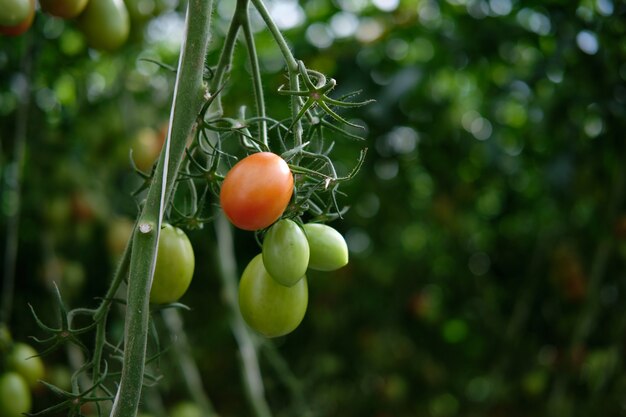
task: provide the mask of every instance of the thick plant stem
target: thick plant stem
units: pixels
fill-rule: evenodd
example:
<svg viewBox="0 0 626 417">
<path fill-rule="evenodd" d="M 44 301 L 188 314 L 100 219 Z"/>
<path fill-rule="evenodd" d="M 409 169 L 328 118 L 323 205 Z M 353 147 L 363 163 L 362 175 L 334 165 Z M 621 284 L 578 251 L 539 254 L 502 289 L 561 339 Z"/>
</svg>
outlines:
<svg viewBox="0 0 626 417">
<path fill-rule="evenodd" d="M 257 353 L 257 349 L 252 336 L 241 315 L 238 304 L 237 270 L 234 249 L 234 245 L 231 225 L 221 211 L 215 217 L 215 225 L 220 273 L 224 290 L 223 294 L 231 313 L 231 328 L 238 344 L 242 363 L 242 376 L 244 380 L 246 391 L 256 417 L 271 417 L 271 412 L 265 398 L 264 389 Z"/>
<path fill-rule="evenodd" d="M 125 341 L 122 374 L 110 417 L 132 417 L 136 415 L 141 395 L 145 365 L 147 340 L 150 319 L 149 296 L 154 270 L 158 241 L 164 209 L 172 195 L 177 174 L 184 155 L 187 140 L 192 130 L 202 106 L 204 94 L 202 77 L 207 46 L 210 34 L 210 16 L 213 0 L 189 0 L 186 19 L 186 35 L 181 49 L 167 140 L 163 149 L 134 234 L 131 254 L 125 332 Z"/>
</svg>

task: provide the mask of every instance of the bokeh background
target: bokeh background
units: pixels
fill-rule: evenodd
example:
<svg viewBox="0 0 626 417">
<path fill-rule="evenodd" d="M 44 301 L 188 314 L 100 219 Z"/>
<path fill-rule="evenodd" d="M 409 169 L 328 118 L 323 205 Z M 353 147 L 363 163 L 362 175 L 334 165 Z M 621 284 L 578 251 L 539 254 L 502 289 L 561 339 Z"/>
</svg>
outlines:
<svg viewBox="0 0 626 417">
<path fill-rule="evenodd" d="M 361 147 L 369 149 L 362 172 L 345 187 L 341 203 L 351 207 L 343 219 L 331 224 L 346 236 L 352 261 L 337 273 L 309 274 L 310 305 L 303 324 L 290 336 L 273 341 L 270 355 L 260 356 L 268 402 L 276 416 L 318 415 L 351 417 L 555 416 L 626 415 L 625 333 L 626 312 L 624 308 L 626 244 L 625 170 L 626 90 L 626 5 L 622 0 L 542 1 L 494 0 L 268 0 L 268 6 L 300 60 L 339 81 L 335 97 L 355 90 L 377 102 L 342 115 L 365 126 L 363 143 L 339 138 L 333 157 L 344 174 L 353 167 Z M 130 194 L 142 181 L 130 167 L 128 150 L 133 149 L 137 165 L 149 167 L 158 152 L 171 99 L 174 75 L 141 57 L 175 65 L 182 34 L 182 5 L 175 0 L 126 0 L 132 16 L 132 40 L 113 54 L 90 50 L 73 24 L 38 13 L 33 28 L 20 38 L 0 38 L 0 99 L 2 254 L 6 250 L 7 219 L 20 208 L 16 292 L 10 328 L 16 340 L 39 334 L 26 303 L 52 318 L 51 282 L 58 282 L 69 306 L 95 306 L 107 287 L 138 203 Z M 214 234 L 210 226 L 190 232 L 198 263 L 192 287 L 182 301 L 193 310 L 182 315 L 207 394 L 221 416 L 251 416 L 240 377 L 238 348 L 229 327 L 229 312 L 221 297 Z M 287 116 L 288 99 L 275 91 L 286 80 L 279 51 L 259 23 L 257 37 L 270 115 Z M 240 47 L 225 89 L 225 110 L 234 115 L 241 104 L 253 107 L 244 47 Z M 188 398 L 166 352 L 163 358 L 164 379 L 151 395 L 166 408 Z M 13 194 L 15 134 L 21 125 L 27 129 L 21 207 Z M 214 65 L 235 1 L 218 0 L 209 63 Z M 49 379 L 61 378 L 72 370 L 72 355 L 61 350 L 45 358 Z M 237 261 L 240 271 L 259 249 L 250 233 L 236 232 Z M 54 402 L 54 396 L 42 388 L 34 400 L 40 409 Z M 110 333 L 123 331 L 122 317 L 110 323 Z M 145 410 L 158 415 L 161 409 L 146 401 Z"/>
</svg>

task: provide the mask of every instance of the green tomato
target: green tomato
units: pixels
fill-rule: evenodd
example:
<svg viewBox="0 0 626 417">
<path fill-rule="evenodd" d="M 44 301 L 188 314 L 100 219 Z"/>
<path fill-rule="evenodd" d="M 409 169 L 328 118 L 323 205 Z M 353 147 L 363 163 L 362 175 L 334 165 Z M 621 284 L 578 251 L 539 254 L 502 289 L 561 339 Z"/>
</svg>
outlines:
<svg viewBox="0 0 626 417">
<path fill-rule="evenodd" d="M 203 417 L 202 411 L 199 406 L 194 403 L 185 401 L 186 402 L 181 402 L 175 405 L 170 411 L 170 417 Z"/>
<path fill-rule="evenodd" d="M 43 11 L 51 15 L 65 19 L 70 19 L 79 15 L 85 8 L 89 0 L 38 0 Z"/>
<path fill-rule="evenodd" d="M 348 263 L 348 249 L 345 240 L 341 234 L 333 228 L 324 224 L 310 223 L 303 226 L 309 244 L 310 250 L 309 268 L 321 271 L 333 271 L 342 267 Z"/>
<path fill-rule="evenodd" d="M 267 337 L 276 337 L 285 335 L 293 331 L 301 322 L 306 312 L 308 301 L 308 288 L 306 276 L 291 287 L 279 284 L 268 274 L 263 264 L 262 254 L 260 254 L 253 258 L 243 272 L 239 285 L 239 305 L 242 316 L 251 328 Z"/>
<path fill-rule="evenodd" d="M 0 25 L 0 34 L 8 36 L 18 36 L 22 34 L 27 31 L 31 26 L 34 18 L 35 12 L 35 0 L 28 0 L 29 7 L 29 11 L 25 18 L 16 24 L 14 25 Z M 3 0 L 0 0 L 0 6 L 1 4 Z M 16 14 L 12 14 L 11 16 L 16 16 Z M 10 15 L 5 15 L 6 17 Z"/>
<path fill-rule="evenodd" d="M 131 20 L 133 24 L 138 23 L 142 23 L 150 19 L 155 11 L 156 7 L 155 0 L 124 0 L 130 16 Z"/>
<path fill-rule="evenodd" d="M 82 13 L 78 18 L 78 26 L 87 39 L 89 46 L 96 49 L 110 51 L 115 50 L 125 43 L 129 35 L 130 25 L 129 15 L 123 0 L 90 0 Z"/>
<path fill-rule="evenodd" d="M 8 368 L 20 374 L 30 387 L 35 387 L 38 383 L 38 381 L 44 377 L 45 371 L 44 365 L 36 350 L 30 345 L 23 343 L 15 343 L 7 358 L 7 364 Z"/>
<path fill-rule="evenodd" d="M 31 11 L 31 5 L 29 0 L 0 0 L 0 26 L 15 26 L 27 19 Z"/>
<path fill-rule="evenodd" d="M 284 219 L 277 222 L 269 229 L 264 238 L 262 251 L 263 263 L 270 276 L 275 279 L 278 283 L 287 286 L 292 286 L 298 282 L 305 275 L 309 262 L 309 245 L 306 236 L 300 226 L 291 220 Z"/>
<path fill-rule="evenodd" d="M 0 417 L 23 417 L 23 414 L 30 412 L 32 404 L 31 394 L 27 383 L 21 375 L 15 372 L 8 372 L 0 376 Z"/>
<path fill-rule="evenodd" d="M 160 235 L 154 277 L 151 290 L 150 299 L 151 303 L 169 303 L 177 301 L 187 290 L 192 280 L 195 264 L 195 260 L 193 248 L 186 234 L 180 229 L 168 224 L 164 224 Z"/>
</svg>

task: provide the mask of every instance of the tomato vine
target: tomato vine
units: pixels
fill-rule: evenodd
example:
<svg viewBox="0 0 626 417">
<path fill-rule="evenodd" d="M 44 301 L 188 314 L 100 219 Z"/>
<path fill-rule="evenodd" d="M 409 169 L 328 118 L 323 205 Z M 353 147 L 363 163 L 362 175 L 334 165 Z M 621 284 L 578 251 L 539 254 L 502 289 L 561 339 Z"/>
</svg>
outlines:
<svg viewBox="0 0 626 417">
<path fill-rule="evenodd" d="M 296 220 L 296 228 L 305 221 L 324 222 L 341 217 L 346 208 L 339 203 L 340 184 L 352 178 L 360 170 L 367 149 L 360 150 L 353 167 L 347 175 L 339 175 L 331 156 L 334 144 L 327 136 L 356 140 L 362 139 L 354 131 L 360 127 L 337 112 L 341 108 L 353 108 L 365 105 L 370 101 L 352 101 L 356 93 L 339 98 L 330 97 L 337 81 L 309 68 L 295 57 L 262 0 L 238 0 L 216 66 L 206 63 L 206 52 L 211 32 L 212 0 L 190 0 L 187 7 L 186 30 L 178 65 L 168 132 L 159 159 L 149 173 L 134 167 L 144 181 L 134 194 L 139 200 L 140 212 L 109 290 L 96 309 L 79 308 L 68 311 L 58 289 L 55 293 L 61 322 L 56 327 L 46 324 L 33 312 L 36 322 L 50 337 L 41 340 L 47 352 L 69 342 L 88 352 L 79 335 L 94 332 L 95 340 L 92 354 L 74 375 L 72 391 L 45 384 L 63 399 L 60 403 L 36 414 L 41 415 L 67 409 L 71 415 L 79 414 L 82 404 L 93 403 L 101 415 L 100 402 L 112 402 L 111 417 L 136 416 L 144 384 L 159 380 L 150 371 L 150 363 L 159 357 L 160 349 L 153 355 L 147 354 L 150 334 L 156 332 L 150 315 L 162 308 L 185 308 L 176 302 L 160 306 L 150 305 L 150 291 L 154 277 L 157 251 L 162 225 L 166 222 L 189 229 L 199 229 L 214 221 L 220 261 L 219 266 L 232 319 L 232 330 L 242 355 L 242 371 L 248 396 L 257 417 L 272 415 L 266 401 L 257 356 L 258 347 L 266 344 L 245 323 L 258 323 L 268 337 L 282 335 L 294 330 L 304 316 L 308 294 L 306 278 L 288 276 L 287 282 L 295 282 L 291 288 L 277 283 L 265 271 L 261 254 L 252 263 L 254 272 L 244 273 L 246 288 L 254 289 L 258 283 L 249 280 L 262 278 L 267 294 L 238 288 L 231 229 L 216 202 L 225 187 L 227 174 L 237 161 L 266 152 L 281 160 L 292 179 L 287 185 L 290 189 L 282 207 L 268 220 L 249 228 L 258 239 L 277 219 Z M 289 96 L 290 117 L 283 121 L 268 115 L 265 106 L 265 92 L 250 19 L 251 7 L 258 12 L 281 52 L 287 69 L 288 85 L 278 87 L 274 94 Z M 254 107 L 251 116 L 244 106 L 235 115 L 225 114 L 223 103 L 236 44 L 240 31 L 250 65 Z M 285 300 L 285 308 L 298 307 L 297 316 L 287 323 L 272 323 L 275 319 L 259 317 L 255 308 L 263 309 L 263 305 L 239 305 L 238 298 L 267 303 L 269 294 L 277 289 L 285 294 L 297 292 L 299 298 L 290 303 Z M 113 306 L 125 303 L 126 315 L 123 347 L 110 342 L 106 331 L 107 318 Z M 121 372 L 113 372 L 104 356 L 107 351 L 121 361 Z M 117 297 L 123 283 L 128 284 L 125 301 Z M 87 387 L 77 382 L 79 376 L 88 376 L 91 382 Z M 331 259 L 332 267 L 344 266 L 343 259 Z M 203 405 L 207 414 L 214 414 L 207 398 Z M 235 141 L 240 145 L 235 152 L 225 143 Z M 108 383 L 112 380 L 120 383 L 114 390 Z M 176 328 L 176 316 L 170 315 L 170 322 Z"/>
</svg>

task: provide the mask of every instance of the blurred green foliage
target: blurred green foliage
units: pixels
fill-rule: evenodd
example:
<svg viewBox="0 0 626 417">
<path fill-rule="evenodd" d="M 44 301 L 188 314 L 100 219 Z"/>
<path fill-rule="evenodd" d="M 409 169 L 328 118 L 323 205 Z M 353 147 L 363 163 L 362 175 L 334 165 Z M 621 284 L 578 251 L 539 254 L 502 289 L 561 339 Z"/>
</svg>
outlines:
<svg viewBox="0 0 626 417">
<path fill-rule="evenodd" d="M 278 0 L 267 3 L 297 54 L 307 65 L 338 80 L 337 96 L 356 90 L 377 103 L 342 114 L 364 125 L 368 157 L 361 173 L 344 189 L 350 212 L 333 226 L 345 233 L 351 252 L 351 264 L 334 274 L 310 273 L 310 306 L 303 325 L 292 335 L 274 342 L 297 378 L 303 398 L 290 398 L 273 354 L 261 355 L 268 398 L 277 416 L 297 415 L 302 403 L 319 416 L 556 416 L 623 415 L 626 409 L 624 279 L 626 254 L 625 159 L 626 97 L 626 4 L 620 1 L 412 0 Z M 181 6 L 170 1 L 157 16 L 133 21 L 133 40 L 116 54 L 89 51 L 74 25 L 38 13 L 33 30 L 19 39 L 0 38 L 1 225 L 16 206 L 8 187 L 14 167 L 11 160 L 18 108 L 28 85 L 27 149 L 23 180 L 15 309 L 11 326 L 16 340 L 37 332 L 26 305 L 27 301 L 45 311 L 52 280 L 59 282 L 71 305 L 95 305 L 94 297 L 102 296 L 115 264 L 112 230 L 136 214 L 136 201 L 129 195 L 142 181 L 130 168 L 128 152 L 141 129 L 160 130 L 168 116 L 174 74 L 142 58 L 175 66 L 182 25 Z M 237 348 L 229 330 L 227 311 L 221 301 L 212 231 L 207 228 L 189 233 L 199 258 L 196 276 L 185 301 L 194 311 L 184 316 L 207 391 L 221 415 L 249 415 L 239 377 Z M 258 47 L 263 68 L 269 114 L 278 119 L 288 116 L 287 99 L 275 91 L 286 80 L 280 56 L 268 33 L 258 32 Z M 224 90 L 226 113 L 234 115 L 242 104 L 254 108 L 244 48 L 240 48 Z M 215 33 L 208 62 L 214 64 L 235 1 L 217 1 Z M 338 137 L 334 156 L 346 173 L 354 166 L 361 144 Z M 239 268 L 243 267 L 259 250 L 249 233 L 236 232 Z M 160 384 L 166 406 L 184 398 L 174 374 Z M 61 354 L 47 358 L 48 369 L 67 362 Z M 35 404 L 43 407 L 50 398 L 41 392 Z M 111 324 L 111 332 L 121 332 L 121 319 Z"/>
</svg>

